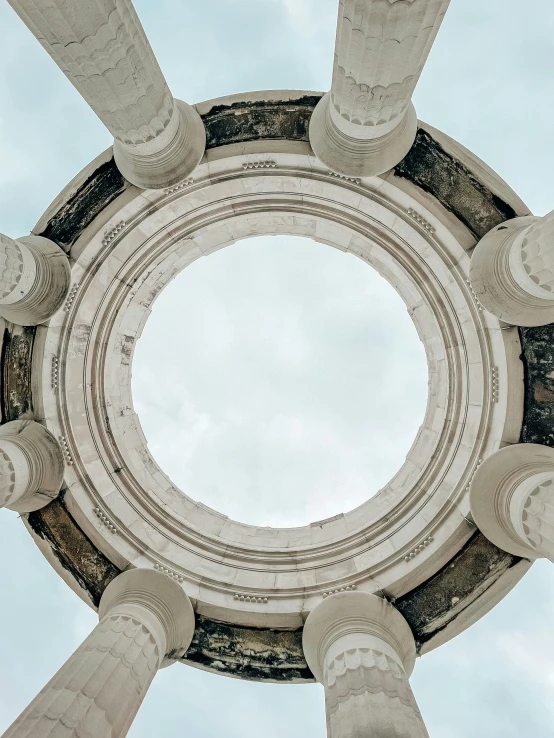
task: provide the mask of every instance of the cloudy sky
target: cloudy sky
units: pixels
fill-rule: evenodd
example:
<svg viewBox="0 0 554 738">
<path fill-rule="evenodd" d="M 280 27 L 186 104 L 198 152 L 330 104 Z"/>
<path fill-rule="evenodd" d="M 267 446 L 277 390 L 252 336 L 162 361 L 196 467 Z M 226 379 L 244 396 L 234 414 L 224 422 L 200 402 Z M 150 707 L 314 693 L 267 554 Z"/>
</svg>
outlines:
<svg viewBox="0 0 554 738">
<path fill-rule="evenodd" d="M 400 299 L 374 272 L 356 259 L 314 243 L 287 238 L 248 241 L 195 263 L 160 296 L 135 354 L 134 400 L 152 451 L 165 470 L 189 494 L 243 521 L 276 525 L 304 523 L 355 505 L 378 489 L 399 467 L 424 416 L 426 374 L 423 352 Z M 474 150 L 506 179 L 538 215 L 554 207 L 551 101 L 554 97 L 554 8 L 549 0 L 517 0 L 454 0 L 414 97 L 419 116 Z M 554 568 L 540 561 L 506 600 L 471 630 L 418 662 L 412 683 L 432 738 L 552 738 L 554 734 Z M 330 84 L 337 0 L 136 0 L 137 9 L 175 96 L 193 102 L 246 90 L 285 88 L 325 90 Z M 0 230 L 14 237 L 27 234 L 50 201 L 79 170 L 110 143 L 110 136 L 4 1 L 0 5 Z M 0 732 L 5 729 L 95 624 L 95 615 L 69 590 L 45 562 L 14 513 L 0 511 L 2 586 L 0 619 Z M 244 683 L 177 666 L 159 673 L 129 735 L 133 738 L 161 738 L 191 733 L 199 738 L 226 737 L 324 738 L 323 694 L 319 686 L 278 686 Z M 166 324 L 176 312 L 196 318 L 179 322 L 180 341 L 169 344 Z"/>
</svg>

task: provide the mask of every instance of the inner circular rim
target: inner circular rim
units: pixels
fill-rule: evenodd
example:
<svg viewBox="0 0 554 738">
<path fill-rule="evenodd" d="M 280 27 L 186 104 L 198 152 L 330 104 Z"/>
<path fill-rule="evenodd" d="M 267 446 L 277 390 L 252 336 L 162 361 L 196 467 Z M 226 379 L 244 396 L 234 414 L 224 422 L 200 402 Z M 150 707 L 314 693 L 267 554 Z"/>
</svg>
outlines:
<svg viewBox="0 0 554 738">
<path fill-rule="evenodd" d="M 217 365 L 217 377 L 239 376 L 246 365 L 258 365 L 258 360 L 269 361 L 264 352 L 258 356 L 259 346 L 257 329 L 266 334 L 266 329 L 260 328 L 256 295 L 262 296 L 270 285 L 277 284 L 277 302 L 272 301 L 263 312 L 262 324 L 267 326 L 266 317 L 271 324 L 289 302 L 288 287 L 285 294 L 281 291 L 288 282 L 290 269 L 295 272 L 293 305 L 295 312 L 303 306 L 306 287 L 313 281 L 321 259 L 322 269 L 321 276 L 325 281 L 326 289 L 318 288 L 308 303 L 308 314 L 310 318 L 310 330 L 301 333 L 309 343 L 313 328 L 317 332 L 325 328 L 326 320 L 320 312 L 331 294 L 336 308 L 351 295 L 351 282 L 358 284 L 357 297 L 364 295 L 364 302 L 341 315 L 340 328 L 336 334 L 337 346 L 333 345 L 331 355 L 340 351 L 338 337 L 356 316 L 371 316 L 385 297 L 389 300 L 387 314 L 392 314 L 391 319 L 411 348 L 417 351 L 405 365 L 410 370 L 402 369 L 407 384 L 400 383 L 401 390 L 399 398 L 395 382 L 391 385 L 387 377 L 392 370 L 388 350 L 382 346 L 375 355 L 371 350 L 375 333 L 367 333 L 367 325 L 363 341 L 354 339 L 347 361 L 342 363 L 347 371 L 349 366 L 356 367 L 359 359 L 369 360 L 369 365 L 378 368 L 384 386 L 389 384 L 388 395 L 394 403 L 395 422 L 406 426 L 406 417 L 402 412 L 417 389 L 418 412 L 409 414 L 408 434 L 402 435 L 402 444 L 389 442 L 395 457 L 388 462 L 388 471 L 396 472 L 401 468 L 423 422 L 429 401 L 429 383 L 428 364 L 423 344 L 415 331 L 414 323 L 397 291 L 372 268 L 372 274 L 367 275 L 360 261 L 333 248 L 334 254 L 310 237 L 291 236 L 275 244 L 274 236 L 252 237 L 235 242 L 249 250 L 236 255 L 225 255 L 223 263 L 212 264 L 203 259 L 200 265 L 195 265 L 194 277 L 184 270 L 158 295 L 156 300 L 165 298 L 165 289 L 173 288 L 171 303 L 164 303 L 165 310 L 147 319 L 140 341 L 135 339 L 136 351 L 133 355 L 131 391 L 134 406 L 147 438 L 152 441 L 166 422 L 158 407 L 153 417 L 143 415 L 142 403 L 147 403 L 152 383 L 162 373 L 160 379 L 168 385 L 169 397 L 163 399 L 164 407 L 179 408 L 180 394 L 171 389 L 172 383 L 165 379 L 167 367 L 179 375 L 183 375 L 190 360 L 195 361 L 196 370 L 194 376 L 210 371 Z M 185 462 L 180 452 L 181 444 L 175 447 L 171 457 L 171 464 L 165 465 L 164 445 L 175 436 L 171 433 L 163 440 L 158 437 L 152 456 L 160 469 L 172 469 L 165 474 L 179 490 L 187 490 L 186 494 L 220 513 L 254 527 L 302 527 L 317 519 L 330 519 L 359 506 L 376 494 L 382 486 L 389 483 L 392 474 L 382 475 L 376 483 L 353 492 L 354 502 L 346 506 L 341 495 L 327 486 L 325 515 L 321 515 L 321 479 L 317 470 L 312 468 L 312 479 L 306 478 L 299 486 L 297 474 L 293 473 L 284 477 L 278 491 L 267 476 L 256 481 L 256 500 L 264 495 L 267 486 L 272 490 L 271 499 L 262 504 L 266 517 L 286 514 L 288 504 L 294 511 L 296 520 L 273 523 L 260 518 L 259 512 L 254 516 L 257 520 L 245 520 L 243 514 L 238 515 L 233 509 L 239 507 L 244 513 L 255 500 L 248 496 L 248 505 L 234 505 L 235 496 L 241 494 L 242 484 L 232 484 L 233 495 L 218 495 L 220 505 L 211 500 L 210 487 L 217 486 L 218 491 L 225 489 L 226 472 L 232 469 L 226 456 L 219 474 L 214 475 L 214 465 L 221 466 L 220 452 L 225 457 L 225 444 L 220 441 L 209 456 L 203 455 L 194 468 L 205 483 L 200 493 L 194 494 L 197 488 L 196 475 L 187 475 L 186 481 L 181 481 L 187 465 L 199 460 L 194 455 Z M 369 474 L 372 479 L 372 459 L 378 459 L 371 451 L 372 444 L 379 441 L 379 423 L 383 421 L 383 415 L 368 405 L 364 425 L 370 424 L 371 434 L 362 436 L 363 427 L 356 433 L 350 423 L 351 443 L 355 444 L 357 463 L 351 465 L 342 463 L 334 481 L 336 485 L 342 485 L 351 472 L 360 479 Z M 247 344 L 237 353 L 218 354 L 215 365 L 211 349 L 211 335 L 221 335 L 221 318 L 231 315 L 228 328 L 233 336 L 242 336 L 241 331 L 246 325 Z M 279 403 L 261 417 L 246 415 L 246 424 L 240 426 L 249 450 L 261 451 L 257 443 L 260 428 L 257 423 L 272 423 L 283 409 Z M 314 417 L 313 408 L 300 411 L 299 420 L 307 422 L 310 429 L 300 443 L 302 457 L 307 453 L 311 463 L 316 459 L 321 463 L 321 448 L 310 445 Z M 336 401 L 327 407 L 327 393 L 320 388 L 318 404 L 330 411 L 323 416 L 331 426 L 336 422 L 349 424 L 349 415 Z M 179 432 L 179 440 L 186 444 L 188 434 L 193 433 L 193 421 L 188 419 L 177 428 L 173 426 L 173 413 L 166 419 L 174 433 Z M 256 392 L 256 376 L 251 374 L 249 383 L 242 385 L 244 393 L 236 409 L 243 408 L 242 400 L 249 404 L 252 391 Z M 213 412 L 213 400 L 207 405 L 194 403 L 195 390 L 188 386 L 194 410 L 193 415 Z M 194 330 L 194 340 L 182 323 L 196 323 L 197 316 L 204 316 L 206 308 L 210 314 L 209 319 L 202 318 L 203 331 Z M 356 375 L 355 394 L 360 398 L 367 391 L 368 375 Z M 314 364 L 310 358 L 308 365 L 302 367 L 302 375 L 305 379 L 324 368 L 326 362 Z M 210 300 L 205 302 L 205 294 L 213 295 L 217 302 L 219 289 L 224 291 L 218 314 L 210 313 Z M 351 381 L 346 375 L 335 368 L 330 376 L 332 387 Z M 228 388 L 219 391 L 224 409 L 229 402 L 235 408 L 233 391 Z M 226 287 L 231 274 L 233 283 L 238 277 L 240 286 L 231 299 Z M 373 327 L 386 325 L 386 317 L 378 313 L 370 319 Z M 227 419 L 227 444 L 237 427 L 233 418 L 229 424 Z M 177 364 L 173 346 L 183 342 L 187 349 L 185 353 L 179 353 Z M 246 293 L 247 303 L 241 303 L 240 313 L 234 310 L 236 298 Z M 285 341 L 292 326 L 283 324 L 277 331 L 278 346 L 281 328 Z M 205 399 L 211 394 L 210 385 L 203 385 L 199 395 Z M 402 367 L 402 352 L 394 357 L 395 372 Z M 298 510 L 288 492 L 301 493 Z M 338 456 L 344 460 L 349 444 L 337 448 Z M 417 370 L 418 381 L 415 388 L 410 380 L 414 366 Z M 303 503 L 307 503 L 314 515 L 309 516 L 301 508 Z M 295 271 L 295 262 L 299 255 L 303 265 L 299 272 Z M 255 314 L 257 322 L 251 337 L 250 320 Z M 294 403 L 284 414 L 293 412 L 295 417 L 298 409 Z M 243 271 L 250 268 L 251 260 L 256 264 L 254 274 Z M 280 383 L 287 374 L 285 369 L 285 374 L 274 380 Z M 197 339 L 201 341 L 202 350 L 198 352 Z M 261 367 L 258 373 L 263 377 L 266 369 Z M 194 299 L 185 296 L 193 289 Z M 219 251 L 209 259 L 219 259 Z M 137 385 L 137 369 L 142 375 Z M 256 244 L 246 245 L 249 240 L 256 240 Z M 395 339 L 394 347 L 403 346 Z M 372 390 L 366 399 L 377 394 Z M 338 269 L 341 274 L 340 278 L 334 276 Z M 389 336 L 389 340 L 396 336 L 393 331 Z M 281 275 L 275 278 L 274 269 Z M 148 331 L 148 345 L 144 343 Z M 260 292 L 259 279 L 263 285 Z M 155 326 L 149 324 L 154 318 Z M 379 445 L 382 453 L 386 449 Z M 300 473 L 306 472 L 302 466 Z M 197 354 L 200 358 L 196 364 Z"/>
</svg>

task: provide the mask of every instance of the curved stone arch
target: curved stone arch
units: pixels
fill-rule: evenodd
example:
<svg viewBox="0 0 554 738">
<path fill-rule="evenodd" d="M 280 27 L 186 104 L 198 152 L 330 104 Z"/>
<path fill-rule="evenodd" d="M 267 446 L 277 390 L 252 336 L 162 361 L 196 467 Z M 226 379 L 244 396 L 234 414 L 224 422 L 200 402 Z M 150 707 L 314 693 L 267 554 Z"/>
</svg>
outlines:
<svg viewBox="0 0 554 738">
<path fill-rule="evenodd" d="M 505 185 L 500 194 L 511 204 L 502 203 L 502 199 L 498 197 L 498 181 L 494 182 L 490 190 L 490 173 L 486 170 L 480 170 L 477 161 L 454 157 L 444 148 L 445 136 L 439 142 L 427 131 L 420 129 L 417 142 L 406 160 L 399 165 L 397 172 L 406 182 L 406 188 L 419 202 L 423 201 L 430 206 L 430 213 L 438 211 L 444 217 L 443 209 L 450 211 L 447 216 L 466 248 L 471 248 L 473 237 L 470 230 L 477 234 L 488 218 L 491 228 L 496 217 L 500 223 L 512 207 L 520 214 L 526 214 L 525 210 Z M 525 563 L 517 564 L 517 560 L 496 550 L 476 533 L 452 560 L 461 567 L 466 566 L 465 581 L 460 583 L 461 588 L 466 590 L 458 608 L 439 606 L 434 609 L 426 599 L 425 590 L 436 590 L 437 586 L 441 586 L 441 595 L 448 596 L 452 590 L 452 583 L 448 583 L 447 567 L 397 599 L 397 605 L 409 620 L 418 639 L 434 645 L 448 631 L 446 638 L 450 637 L 477 617 L 511 586 L 526 567 Z M 297 126 L 298 138 L 302 140 L 302 121 L 309 117 L 310 104 L 305 102 L 310 96 L 300 97 L 301 102 L 295 107 L 294 101 L 289 100 L 264 102 L 261 98 L 246 104 L 243 98 L 217 105 L 211 105 L 209 110 L 214 110 L 212 121 L 217 118 L 220 131 L 227 126 L 236 142 L 241 139 L 237 129 L 237 117 L 242 117 L 243 121 L 249 121 L 242 131 L 243 139 L 265 138 L 260 133 L 264 128 L 263 114 L 270 109 L 280 108 L 288 130 Z M 248 672 L 248 666 L 239 667 L 236 655 L 241 649 L 239 632 L 248 632 L 253 643 L 259 640 L 255 631 L 231 625 L 217 624 L 209 625 L 209 618 L 202 617 L 196 645 L 187 655 L 189 659 L 204 666 L 232 673 Z M 449 201 L 447 192 L 440 181 L 448 167 L 450 179 L 454 176 L 465 180 L 473 198 L 481 197 L 481 208 L 475 212 L 475 221 L 467 227 L 471 214 L 464 203 L 459 201 L 459 193 Z M 227 644 L 231 644 L 236 635 L 234 647 L 230 646 L 225 655 L 217 652 L 217 646 L 213 650 L 214 657 L 210 661 L 209 648 L 204 636 L 208 633 L 222 633 L 226 628 L 228 637 Z M 28 524 L 52 543 L 56 536 L 53 532 L 54 525 L 42 524 L 54 510 L 33 515 Z M 258 658 L 250 654 L 252 662 L 250 676 L 256 678 L 278 678 L 269 663 L 272 659 Z M 55 504 L 51 507 L 57 507 L 60 518 L 74 513 L 71 501 L 66 500 Z M 486 549 L 490 558 L 488 574 L 483 571 L 477 572 L 477 561 Z M 293 679 L 306 678 L 306 673 L 297 661 L 296 668 L 290 670 L 289 677 Z M 432 171 L 429 167 L 421 168 L 422 159 L 433 156 L 438 171 Z M 131 195 L 131 190 L 124 188 L 122 193 L 112 205 L 118 206 Z M 100 210 L 97 222 L 102 226 L 103 219 L 110 214 L 110 205 L 104 211 Z M 79 249 L 79 237 L 74 233 L 68 241 L 75 243 L 75 256 Z M 276 635 L 275 647 L 272 658 L 278 663 L 278 641 L 281 636 Z M 54 218 L 58 217 L 58 226 L 63 219 L 58 215 L 68 204 L 63 201 Z M 206 111 L 204 117 L 208 130 L 208 139 L 210 142 L 210 126 L 209 115 Z M 59 558 L 65 558 L 66 566 L 71 556 L 58 550 Z M 212 135 L 212 141 L 224 146 L 221 137 Z M 487 589 L 487 596 L 477 600 L 480 591 Z M 272 119 L 272 126 L 276 125 L 274 116 L 267 115 L 266 120 Z M 423 151 L 423 156 L 417 157 L 418 145 Z M 292 641 L 285 650 L 293 651 Z M 273 128 L 269 138 L 277 137 Z M 72 194 L 73 198 L 78 200 L 78 191 Z M 210 642 L 213 647 L 217 640 L 216 636 Z M 273 650 L 266 644 L 266 653 Z M 398 186 L 398 177 L 388 176 L 396 180 Z M 235 657 L 230 653 L 235 647 Z M 73 522 L 76 532 L 80 529 Z M 286 674 L 286 666 L 280 673 Z M 287 658 L 282 658 L 280 662 L 285 663 Z M 71 206 L 70 211 L 75 212 L 75 208 Z M 103 555 L 98 552 L 99 561 Z M 221 124 L 222 119 L 226 121 L 225 125 Z M 43 221 L 45 228 L 50 226 Z M 198 109 L 203 112 L 201 105 Z"/>
</svg>

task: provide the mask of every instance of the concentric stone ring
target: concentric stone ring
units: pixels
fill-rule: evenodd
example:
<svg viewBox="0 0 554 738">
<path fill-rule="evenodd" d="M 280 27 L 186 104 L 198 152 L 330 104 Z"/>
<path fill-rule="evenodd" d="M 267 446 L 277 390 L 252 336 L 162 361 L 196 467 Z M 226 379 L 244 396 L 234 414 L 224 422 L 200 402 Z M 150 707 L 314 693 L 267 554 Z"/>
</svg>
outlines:
<svg viewBox="0 0 554 738">
<path fill-rule="evenodd" d="M 164 190 L 141 190 L 125 185 L 113 192 L 113 163 L 108 152 L 84 171 L 39 223 L 37 232 L 71 241 L 72 281 L 65 305 L 37 334 L 33 354 L 34 400 L 49 431 L 59 440 L 66 456 L 65 490 L 56 515 L 70 517 L 75 536 L 85 536 L 98 561 L 92 566 L 50 558 L 81 595 L 99 596 L 107 573 L 132 567 L 155 568 L 181 583 L 194 605 L 201 626 L 185 659 L 222 671 L 251 673 L 261 679 L 310 679 L 297 641 L 307 613 L 331 593 L 356 589 L 412 605 L 413 594 L 440 575 L 456 556 L 470 556 L 477 539 L 469 508 L 469 485 L 479 463 L 505 444 L 519 441 L 523 413 L 521 349 L 516 328 L 507 328 L 481 307 L 468 281 L 470 256 L 476 232 L 505 217 L 498 204 L 522 214 L 526 210 L 507 186 L 447 137 L 422 125 L 412 154 L 385 178 L 355 179 L 335 176 L 311 153 L 304 128 L 317 95 L 309 92 L 288 101 L 286 93 L 257 93 L 255 104 L 246 95 L 198 106 L 207 128 L 209 150 L 191 178 Z M 195 501 L 194 490 L 178 490 L 152 459 L 133 407 L 130 384 L 133 350 L 155 299 L 165 285 L 194 260 L 241 239 L 262 234 L 303 235 L 355 255 L 379 271 L 402 296 L 426 349 L 429 371 L 429 398 L 424 422 L 402 468 L 387 485 L 359 508 L 300 528 L 276 529 L 242 525 Z M 526 567 L 491 549 L 491 568 L 467 584 L 467 596 L 436 616 L 438 622 L 421 633 L 422 650 L 456 634 L 484 610 L 475 590 L 487 589 L 490 600 L 515 582 Z M 468 225 L 462 204 L 417 182 L 421 157 L 434 157 L 434 177 L 457 175 L 478 217 Z M 267 663 L 267 655 L 237 667 L 237 653 L 249 639 L 266 642 L 274 662 L 283 638 L 288 644 L 277 666 Z M 228 634 L 247 633 L 233 652 L 214 652 L 209 635 L 222 630 Z M 30 516 L 30 528 L 51 541 L 55 527 L 51 510 Z M 94 194 L 99 206 L 86 222 L 78 221 L 79 201 Z M 280 110 L 282 131 L 270 130 L 267 139 L 252 129 L 253 119 L 261 130 Z"/>
</svg>

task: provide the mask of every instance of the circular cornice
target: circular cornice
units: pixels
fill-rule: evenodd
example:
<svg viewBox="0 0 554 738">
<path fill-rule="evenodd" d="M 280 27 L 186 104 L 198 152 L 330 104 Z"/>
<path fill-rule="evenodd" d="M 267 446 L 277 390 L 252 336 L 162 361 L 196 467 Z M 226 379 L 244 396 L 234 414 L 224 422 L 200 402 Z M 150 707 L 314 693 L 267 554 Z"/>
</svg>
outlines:
<svg viewBox="0 0 554 738">
<path fill-rule="evenodd" d="M 467 488 L 480 459 L 492 454 L 507 439 L 506 422 L 517 409 L 517 397 L 508 392 L 509 377 L 514 373 L 498 321 L 480 308 L 468 284 L 469 256 L 450 229 L 447 218 L 441 218 L 392 183 L 382 179 L 350 180 L 331 174 L 311 153 L 282 141 L 278 151 L 229 148 L 216 159 L 200 163 L 193 178 L 167 190 L 138 192 L 97 229 L 91 222 L 72 269 L 72 284 L 65 308 L 51 319 L 44 340 L 42 398 L 44 423 L 63 443 L 68 458 L 66 499 L 79 525 L 104 554 L 120 566 L 153 567 L 172 574 L 195 602 L 198 613 L 243 626 L 300 627 L 306 612 L 331 591 L 354 588 L 372 593 L 384 589 L 398 597 L 439 569 L 471 537 Z M 353 511 L 296 529 L 256 528 L 228 519 L 178 490 L 153 461 L 133 408 L 130 385 L 133 348 L 158 293 L 190 262 L 245 237 L 276 233 L 307 236 L 357 256 L 377 269 L 401 294 L 425 346 L 429 365 L 429 399 L 425 420 L 401 470 L 378 494 Z M 51 387 L 53 361 L 58 365 L 58 386 Z"/>
<path fill-rule="evenodd" d="M 422 125 L 407 158 L 385 177 L 351 180 L 333 175 L 315 159 L 307 142 L 307 124 L 319 96 L 314 93 L 256 93 L 197 105 L 206 126 L 208 149 L 193 178 L 161 192 L 141 192 L 121 180 L 109 153 L 100 157 L 60 195 L 33 231 L 62 245 L 72 260 L 72 287 L 64 309 L 45 328 L 8 331 L 4 346 L 4 418 L 9 419 L 31 412 L 59 437 L 66 456 L 65 488 L 59 501 L 29 516 L 28 523 L 45 555 L 77 590 L 84 586 L 95 603 L 116 571 L 135 566 L 154 568 L 179 582 L 190 596 L 197 614 L 197 630 L 185 659 L 204 667 L 253 678 L 296 680 L 309 678 L 298 639 L 306 614 L 331 592 L 352 588 L 393 598 L 412 628 L 420 649 L 434 646 L 468 626 L 512 587 L 528 566 L 490 545 L 475 529 L 469 513 L 467 486 L 480 461 L 504 444 L 518 442 L 522 424 L 522 372 L 518 332 L 501 325 L 484 311 L 467 283 L 470 253 L 477 240 L 505 219 L 529 213 L 508 187 L 470 153 L 442 134 Z M 265 233 L 299 233 L 354 253 L 377 268 L 401 292 L 425 344 L 430 367 L 430 394 L 425 422 L 401 472 L 380 493 L 353 512 L 301 528 L 278 531 L 242 526 L 188 499 L 171 485 L 149 456 L 131 403 L 129 380 L 132 349 L 154 299 L 167 280 L 194 257 L 249 235 Z M 119 372 L 125 378 L 116 388 L 111 378 Z"/>
</svg>

